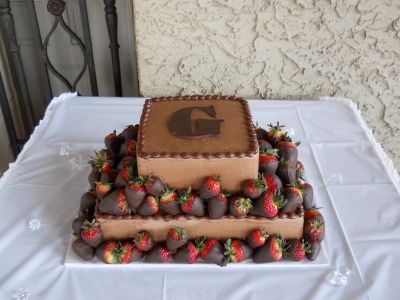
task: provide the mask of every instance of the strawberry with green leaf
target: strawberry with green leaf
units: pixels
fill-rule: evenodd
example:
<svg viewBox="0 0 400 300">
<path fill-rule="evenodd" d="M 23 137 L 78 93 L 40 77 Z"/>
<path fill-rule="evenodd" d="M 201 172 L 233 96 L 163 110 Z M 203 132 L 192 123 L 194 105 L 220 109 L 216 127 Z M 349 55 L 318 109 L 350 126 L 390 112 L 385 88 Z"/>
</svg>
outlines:
<svg viewBox="0 0 400 300">
<path fill-rule="evenodd" d="M 253 259 L 255 263 L 267 263 L 271 262 L 280 261 L 283 257 L 286 251 L 285 241 L 282 237 L 275 235 L 271 235 L 267 240 L 265 244 L 262 246 L 256 249 L 253 256 Z"/>
<path fill-rule="evenodd" d="M 251 248 L 243 241 L 238 239 L 229 239 L 224 243 L 225 249 L 225 253 L 224 251 L 225 258 L 227 263 L 231 262 L 236 263 L 240 262 L 251 257 L 253 252 Z"/>
<path fill-rule="evenodd" d="M 272 123 L 269 124 L 269 129 L 266 134 L 266 140 L 272 144 L 273 145 L 281 141 L 285 135 L 286 133 L 286 131 L 282 129 L 286 126 L 284 125 L 280 125 L 278 121 L 276 125 L 272 125 Z"/>
<path fill-rule="evenodd" d="M 266 241 L 266 240 L 269 236 L 266 230 L 258 228 L 256 228 L 249 234 L 246 240 L 248 245 L 252 248 L 254 249 L 264 245 Z"/>
<path fill-rule="evenodd" d="M 129 166 L 120 170 L 117 175 L 114 184 L 115 182 L 115 187 L 120 188 L 124 188 L 130 181 L 134 180 L 136 174 L 136 170 L 132 168 L 134 167 Z"/>
<path fill-rule="evenodd" d="M 282 187 L 282 182 L 280 178 L 277 175 L 273 174 L 263 173 L 263 177 L 266 184 L 266 191 L 268 191 L 274 193 L 278 193 L 281 191 Z"/>
<path fill-rule="evenodd" d="M 202 199 L 209 199 L 216 196 L 217 195 L 222 191 L 221 182 L 221 178 L 218 174 L 218 176 L 209 176 L 204 179 L 200 187 L 199 194 Z"/>
<path fill-rule="evenodd" d="M 287 251 L 284 258 L 295 261 L 300 261 L 304 259 L 307 253 L 311 252 L 311 245 L 303 239 L 289 239 L 286 244 L 287 248 Z"/>
<path fill-rule="evenodd" d="M 124 189 L 120 188 L 115 190 L 107 196 L 101 200 L 98 206 L 98 208 L 101 213 L 114 215 L 119 216 L 128 215 L 132 212 L 127 201 Z"/>
<path fill-rule="evenodd" d="M 177 191 L 168 186 L 165 186 L 165 188 L 163 192 L 160 196 L 160 208 L 165 212 L 171 215 L 177 215 L 181 214 L 181 210 L 179 204 L 179 197 Z"/>
<path fill-rule="evenodd" d="M 260 146 L 259 159 L 259 171 L 265 173 L 271 174 L 275 174 L 279 166 L 278 151 L 277 149 L 264 149 Z"/>
<path fill-rule="evenodd" d="M 138 208 L 137 211 L 138 214 L 144 216 L 150 216 L 156 214 L 159 210 L 159 201 L 158 197 L 152 196 L 154 195 L 147 194 L 142 202 Z"/>
<path fill-rule="evenodd" d="M 136 209 L 140 206 L 144 199 L 146 195 L 146 190 L 144 184 L 144 178 L 139 176 L 135 178 L 131 181 L 125 186 L 125 192 L 127 199 L 128 202 L 131 208 Z"/>
<path fill-rule="evenodd" d="M 229 210 L 232 215 L 239 218 L 245 217 L 249 212 L 252 207 L 252 203 L 251 199 L 241 195 L 235 195 L 229 202 Z"/>
<path fill-rule="evenodd" d="M 120 149 L 121 144 L 121 140 L 119 135 L 116 134 L 116 130 L 114 130 L 114 131 L 106 136 L 104 142 L 107 149 L 109 151 L 115 154 L 118 154 Z"/>
<path fill-rule="evenodd" d="M 323 240 L 325 232 L 325 223 L 323 222 L 322 215 L 319 216 L 321 217 L 316 217 L 309 219 L 305 220 L 304 226 L 303 233 L 305 237 L 312 241 L 317 240 L 320 242 Z"/>
<path fill-rule="evenodd" d="M 207 204 L 208 214 L 211 220 L 212 219 L 219 219 L 223 217 L 226 213 L 228 209 L 228 201 L 229 203 L 228 196 L 230 195 L 227 191 L 222 191 L 222 192 L 215 196 L 209 199 L 208 200 Z"/>
<path fill-rule="evenodd" d="M 195 244 L 191 241 L 190 241 L 182 247 L 177 250 L 176 252 L 173 256 L 173 260 L 176 262 L 181 263 L 187 263 L 192 264 L 196 262 L 198 255 L 198 250 Z"/>
<path fill-rule="evenodd" d="M 181 190 L 179 193 L 179 199 L 180 207 L 183 213 L 200 217 L 204 216 L 205 212 L 204 205 L 202 199 L 193 192 L 192 193 L 191 188 L 186 189 L 188 190 Z"/>
<path fill-rule="evenodd" d="M 249 198 L 254 199 L 259 197 L 266 189 L 266 183 L 261 173 L 257 179 L 248 179 L 243 182 L 242 187 L 242 191 L 243 195 Z"/>
<path fill-rule="evenodd" d="M 296 166 L 298 159 L 298 151 L 297 146 L 301 143 L 299 142 L 294 143 L 290 137 L 286 134 L 285 134 L 281 141 L 278 142 L 275 146 L 276 149 L 278 149 L 278 154 L 280 159 L 288 162 L 295 165 Z"/>
<path fill-rule="evenodd" d="M 303 204 L 305 209 L 309 209 L 315 206 L 315 203 L 313 197 L 313 188 L 309 183 L 303 182 L 305 183 L 301 183 L 298 185 L 299 187 L 303 192 Z"/>
<path fill-rule="evenodd" d="M 153 236 L 147 231 L 139 231 L 135 236 L 133 242 L 135 246 L 135 247 L 142 251 L 148 251 L 154 247 L 155 243 Z"/>
<path fill-rule="evenodd" d="M 110 182 L 104 181 L 99 181 L 101 182 L 96 182 L 96 187 L 95 189 L 97 198 L 100 200 L 101 200 L 106 196 L 112 191 L 112 185 Z"/>
<path fill-rule="evenodd" d="M 274 218 L 278 213 L 280 208 L 282 208 L 286 202 L 286 199 L 281 195 L 277 195 L 269 191 L 268 191 L 255 200 L 252 209 L 250 210 L 250 214 L 253 215 L 268 218 Z"/>
<path fill-rule="evenodd" d="M 101 243 L 102 239 L 102 233 L 99 222 L 98 224 L 94 218 L 91 222 L 87 221 L 84 222 L 80 233 L 82 238 L 85 242 L 93 247 L 96 247 Z"/>
<path fill-rule="evenodd" d="M 96 250 L 96 255 L 99 259 L 105 263 L 110 264 L 130 263 L 132 260 L 132 249 L 133 245 L 129 242 L 124 242 L 124 243 L 113 241 L 107 241 L 99 246 Z"/>
<path fill-rule="evenodd" d="M 292 213 L 296 211 L 303 203 L 303 193 L 302 189 L 297 186 L 288 186 L 283 189 L 282 194 L 286 200 L 287 200 L 285 204 L 282 208 L 282 212 L 285 213 Z"/>
<path fill-rule="evenodd" d="M 210 239 L 206 237 L 200 237 L 196 239 L 195 240 L 196 248 L 197 248 L 199 252 L 199 256 L 206 262 L 208 263 L 212 263 L 216 264 L 220 266 L 225 266 L 227 262 L 226 263 L 224 252 L 224 250 L 221 245 L 217 239 Z"/>
<path fill-rule="evenodd" d="M 168 230 L 166 240 L 166 245 L 169 250 L 173 251 L 185 245 L 188 241 L 188 235 L 185 229 L 175 226 Z"/>
<path fill-rule="evenodd" d="M 172 252 L 167 248 L 165 244 L 159 244 L 150 250 L 146 257 L 146 262 L 153 263 L 165 263 L 171 261 L 172 257 Z"/>
<path fill-rule="evenodd" d="M 154 196 L 158 197 L 164 192 L 165 186 L 161 179 L 155 176 L 147 176 L 149 177 L 145 178 L 145 186 L 147 193 L 148 193 Z"/>
</svg>

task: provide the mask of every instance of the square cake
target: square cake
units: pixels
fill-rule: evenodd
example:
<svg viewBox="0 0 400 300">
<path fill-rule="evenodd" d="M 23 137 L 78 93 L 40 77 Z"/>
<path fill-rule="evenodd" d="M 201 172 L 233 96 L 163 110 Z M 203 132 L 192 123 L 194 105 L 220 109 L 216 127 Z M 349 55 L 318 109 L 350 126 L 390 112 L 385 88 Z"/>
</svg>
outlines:
<svg viewBox="0 0 400 300">
<path fill-rule="evenodd" d="M 146 100 L 143 110 L 138 138 L 137 155 L 137 164 L 139 176 L 157 176 L 173 188 L 180 189 L 190 187 L 197 190 L 204 176 L 219 175 L 222 180 L 222 185 L 230 192 L 235 193 L 239 191 L 244 180 L 257 178 L 258 172 L 258 145 L 248 104 L 244 99 L 232 97 L 186 96 L 182 97 L 163 97 Z"/>
</svg>

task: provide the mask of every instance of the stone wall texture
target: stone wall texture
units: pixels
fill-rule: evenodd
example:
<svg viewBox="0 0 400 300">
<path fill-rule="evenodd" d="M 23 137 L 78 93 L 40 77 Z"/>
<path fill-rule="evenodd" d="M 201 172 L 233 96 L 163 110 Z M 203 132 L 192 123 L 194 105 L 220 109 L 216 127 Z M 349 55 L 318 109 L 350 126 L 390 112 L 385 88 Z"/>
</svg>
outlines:
<svg viewBox="0 0 400 300">
<path fill-rule="evenodd" d="M 238 95 L 250 98 L 283 99 L 316 99 L 320 96 L 333 96 L 350 98 L 357 102 L 362 113 L 377 138 L 400 170 L 400 1 L 396 0 L 283 0 L 146 0 L 133 0 L 140 89 L 143 96 L 190 94 L 197 93 Z"/>
</svg>

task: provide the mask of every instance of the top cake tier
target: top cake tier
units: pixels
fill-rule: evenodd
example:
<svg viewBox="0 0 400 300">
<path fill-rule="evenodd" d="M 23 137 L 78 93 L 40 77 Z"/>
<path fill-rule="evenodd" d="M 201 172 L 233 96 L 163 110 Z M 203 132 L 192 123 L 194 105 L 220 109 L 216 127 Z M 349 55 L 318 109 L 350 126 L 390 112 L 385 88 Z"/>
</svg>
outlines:
<svg viewBox="0 0 400 300">
<path fill-rule="evenodd" d="M 139 175 L 154 175 L 159 177 L 175 188 L 182 188 L 191 186 L 195 189 L 205 176 L 220 175 L 228 190 L 234 192 L 240 189 L 240 182 L 246 179 L 257 177 L 258 167 L 258 145 L 247 101 L 242 98 L 210 96 L 192 96 L 188 97 L 165 97 L 146 100 L 142 114 L 137 148 L 138 168 Z"/>
<path fill-rule="evenodd" d="M 138 155 L 142 157 L 159 157 L 160 155 L 165 157 L 189 155 L 199 157 L 216 156 L 220 157 L 245 156 L 252 156 L 258 152 L 258 146 L 247 101 L 241 98 L 223 97 L 192 96 L 190 97 L 165 97 L 146 100 L 142 115 L 139 138 Z M 180 131 L 175 129 L 180 126 Z M 220 132 L 215 134 L 215 130 Z"/>
</svg>

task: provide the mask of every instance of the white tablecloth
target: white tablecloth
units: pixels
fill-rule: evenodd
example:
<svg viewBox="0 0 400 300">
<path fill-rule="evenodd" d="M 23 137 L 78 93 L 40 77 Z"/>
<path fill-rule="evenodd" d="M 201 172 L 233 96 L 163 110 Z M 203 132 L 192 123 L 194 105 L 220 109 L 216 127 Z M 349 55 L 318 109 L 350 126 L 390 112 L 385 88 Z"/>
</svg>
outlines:
<svg viewBox="0 0 400 300">
<path fill-rule="evenodd" d="M 65 266 L 64 261 L 71 235 L 71 221 L 76 217 L 81 194 L 87 190 L 89 166 L 79 169 L 80 157 L 84 162 L 96 150 L 102 147 L 104 136 L 114 130 L 121 131 L 126 125 L 138 123 L 144 99 L 77 97 L 69 93 L 53 100 L 44 117 L 17 160 L 0 181 L 0 299 L 24 298 L 31 299 L 266 299 L 400 299 L 400 211 L 399 178 L 390 161 L 373 139 L 355 107 L 350 101 L 327 99 L 323 101 L 250 101 L 253 117 L 262 127 L 278 121 L 284 124 L 296 141 L 300 139 L 299 158 L 305 165 L 307 179 L 314 187 L 316 202 L 322 209 L 326 222 L 326 236 L 323 247 L 327 250 L 329 265 L 324 267 L 300 266 L 280 268 L 273 264 L 259 266 L 249 265 L 242 268 L 209 266 L 183 265 L 166 266 L 138 264 L 126 267 L 114 266 L 93 267 L 89 264 L 78 266 Z M 330 284 L 326 279 L 337 264 L 350 268 L 347 285 L 339 287 Z M 60 146 L 70 150 L 69 155 L 60 156 Z M 73 167 L 71 159 L 78 163 L 78 168 Z"/>
</svg>

